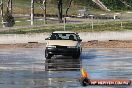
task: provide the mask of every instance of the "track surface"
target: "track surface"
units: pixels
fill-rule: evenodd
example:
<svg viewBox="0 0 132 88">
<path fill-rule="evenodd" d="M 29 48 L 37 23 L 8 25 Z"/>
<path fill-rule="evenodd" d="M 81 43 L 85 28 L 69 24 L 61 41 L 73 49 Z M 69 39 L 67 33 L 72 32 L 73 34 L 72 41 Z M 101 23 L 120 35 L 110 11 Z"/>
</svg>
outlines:
<svg viewBox="0 0 132 88">
<path fill-rule="evenodd" d="M 132 79 L 132 49 L 83 49 L 82 55 L 81 55 L 80 59 L 73 59 L 70 57 L 55 56 L 50 60 L 46 60 L 44 57 L 44 49 L 40 48 L 31 48 L 27 49 L 9 49 L 11 50 L 5 49 L 0 49 L 0 88 L 82 88 L 79 83 L 78 79 L 80 76 L 80 68 L 83 66 L 87 72 L 88 71 L 90 79 Z M 131 88 L 132 86 L 122 87 L 115 87 L 95 86 L 86 87 L 88 88 Z"/>
</svg>

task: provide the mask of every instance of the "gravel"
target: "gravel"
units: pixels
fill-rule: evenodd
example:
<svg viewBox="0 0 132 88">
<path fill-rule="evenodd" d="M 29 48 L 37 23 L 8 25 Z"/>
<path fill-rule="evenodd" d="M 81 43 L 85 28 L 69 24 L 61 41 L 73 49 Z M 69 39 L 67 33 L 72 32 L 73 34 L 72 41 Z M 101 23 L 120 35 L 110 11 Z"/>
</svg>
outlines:
<svg viewBox="0 0 132 88">
<path fill-rule="evenodd" d="M 81 44 L 82 48 L 132 48 L 132 40 L 127 41 L 129 40 L 115 40 L 103 41 L 91 40 L 93 41 L 82 42 Z M 19 43 L 15 44 L 0 44 L 0 48 L 2 49 L 3 48 L 44 48 L 46 44 L 44 43 Z"/>
</svg>

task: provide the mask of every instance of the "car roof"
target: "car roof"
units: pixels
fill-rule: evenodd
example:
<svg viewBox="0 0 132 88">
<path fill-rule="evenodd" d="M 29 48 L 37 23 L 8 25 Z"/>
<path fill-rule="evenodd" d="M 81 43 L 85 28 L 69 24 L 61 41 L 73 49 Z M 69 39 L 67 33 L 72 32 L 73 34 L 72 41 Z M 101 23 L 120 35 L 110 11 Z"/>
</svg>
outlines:
<svg viewBox="0 0 132 88">
<path fill-rule="evenodd" d="M 55 31 L 52 33 L 75 33 L 77 32 L 69 31 Z"/>
</svg>

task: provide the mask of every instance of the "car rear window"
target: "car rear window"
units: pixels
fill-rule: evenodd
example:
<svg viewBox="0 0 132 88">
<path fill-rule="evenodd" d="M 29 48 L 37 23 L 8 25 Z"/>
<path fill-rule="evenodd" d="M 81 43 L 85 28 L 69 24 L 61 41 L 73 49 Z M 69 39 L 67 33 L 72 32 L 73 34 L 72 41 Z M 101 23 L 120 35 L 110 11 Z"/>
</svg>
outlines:
<svg viewBox="0 0 132 88">
<path fill-rule="evenodd" d="M 73 33 L 52 33 L 50 37 L 51 40 L 77 40 L 77 35 Z"/>
</svg>

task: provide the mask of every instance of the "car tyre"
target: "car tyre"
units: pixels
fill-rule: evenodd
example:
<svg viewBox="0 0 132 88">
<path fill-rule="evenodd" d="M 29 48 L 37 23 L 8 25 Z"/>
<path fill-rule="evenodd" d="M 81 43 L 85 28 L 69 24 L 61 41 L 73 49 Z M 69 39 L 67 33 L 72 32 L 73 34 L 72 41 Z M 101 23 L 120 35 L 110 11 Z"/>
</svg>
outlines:
<svg viewBox="0 0 132 88">
<path fill-rule="evenodd" d="M 77 59 L 81 56 L 79 55 L 73 55 L 73 57 L 72 55 L 73 59 Z"/>
<path fill-rule="evenodd" d="M 72 55 L 72 56 L 74 59 L 78 59 L 79 58 L 81 53 L 80 54 L 80 50 L 79 49 L 78 53 Z"/>
<path fill-rule="evenodd" d="M 53 55 L 47 53 L 47 51 L 45 51 L 45 58 L 47 59 L 51 59 L 51 58 Z"/>
<path fill-rule="evenodd" d="M 80 53 L 79 53 L 77 54 L 76 54 L 72 56 L 74 59 L 78 59 L 80 57 Z"/>
</svg>

